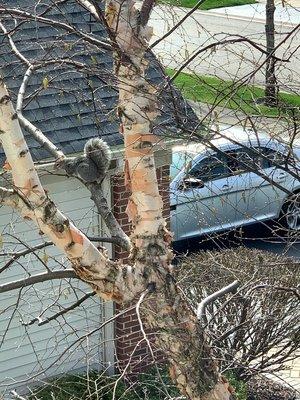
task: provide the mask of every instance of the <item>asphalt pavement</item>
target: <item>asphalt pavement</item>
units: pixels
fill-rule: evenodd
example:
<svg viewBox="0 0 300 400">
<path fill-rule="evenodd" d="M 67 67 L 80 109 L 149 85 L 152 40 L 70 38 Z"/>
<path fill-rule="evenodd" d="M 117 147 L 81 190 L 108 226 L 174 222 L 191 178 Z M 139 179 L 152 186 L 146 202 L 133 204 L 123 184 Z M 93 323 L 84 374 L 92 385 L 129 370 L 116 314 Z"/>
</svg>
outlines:
<svg viewBox="0 0 300 400">
<path fill-rule="evenodd" d="M 213 10 L 213 13 L 225 16 L 229 18 L 241 18 L 264 23 L 266 19 L 266 8 L 265 4 L 260 3 L 256 4 L 251 4 L 233 7 L 229 7 L 217 8 Z M 282 25 L 292 27 L 300 23 L 300 8 L 288 6 L 284 7 L 277 4 L 275 9 L 274 18 L 276 22 L 276 25 Z"/>
<path fill-rule="evenodd" d="M 242 78 L 248 75 L 250 82 L 260 85 L 264 85 L 264 70 L 257 67 L 265 60 L 265 55 L 247 43 L 238 43 L 218 47 L 216 51 L 210 51 L 200 52 L 204 47 L 218 41 L 244 37 L 259 44 L 263 47 L 265 43 L 265 4 L 259 4 L 217 9 L 206 11 L 197 11 L 182 24 L 170 35 L 158 43 L 153 50 L 160 60 L 165 66 L 177 69 L 198 52 L 200 53 L 185 69 L 199 74 L 217 76 L 222 79 L 231 80 Z M 255 224 L 240 231 L 221 234 L 210 237 L 197 238 L 187 243 L 181 243 L 178 250 L 185 252 L 190 251 L 208 250 L 236 246 L 243 246 L 265 250 L 298 258 L 300 259 L 300 238 L 278 236 L 273 234 L 270 224 Z M 281 46 L 276 55 L 286 59 L 291 56 L 289 63 L 278 62 L 277 76 L 283 90 L 299 92 L 300 85 L 299 62 L 300 35 L 294 35 Z M 184 17 L 188 10 L 183 8 L 159 5 L 155 7 L 149 24 L 153 26 L 154 34 L 152 43 L 159 39 Z M 277 4 L 275 17 L 276 25 L 276 40 L 277 44 L 286 37 L 286 33 L 291 31 L 300 21 L 300 8 L 290 7 L 285 8 Z M 236 123 L 236 115 L 225 115 L 231 124 L 231 117 Z M 263 119 L 259 124 L 271 124 L 267 119 Z M 218 110 L 228 114 L 229 110 Z M 203 115 L 204 110 L 197 110 Z M 282 131 L 281 124 L 277 129 Z"/>
<path fill-rule="evenodd" d="M 175 244 L 175 249 L 179 254 L 184 253 L 191 253 L 200 251 L 215 250 L 219 250 L 227 248 L 232 248 L 241 246 L 254 249 L 254 248 L 267 251 L 286 256 L 300 259 L 300 235 L 294 236 L 283 235 L 281 232 L 274 231 L 274 225 L 271 223 L 267 223 L 261 224 L 257 223 L 232 232 L 224 232 L 208 236 L 201 236 L 188 241 Z"/>
<path fill-rule="evenodd" d="M 206 11 L 196 11 L 179 27 L 170 35 L 155 46 L 153 50 L 160 60 L 165 66 L 177 69 L 198 53 L 194 60 L 186 66 L 186 70 L 195 72 L 199 74 L 216 76 L 222 79 L 231 80 L 247 77 L 247 82 L 264 85 L 264 68 L 258 68 L 265 59 L 265 55 L 249 43 L 241 42 L 218 46 L 215 51 L 211 49 L 203 51 L 204 47 L 216 42 L 244 37 L 258 44 L 264 49 L 265 43 L 263 4 L 257 4 L 256 7 L 250 6 L 243 6 L 217 9 Z M 299 92 L 300 86 L 299 61 L 300 55 L 300 35 L 293 34 L 290 38 L 285 41 L 276 52 L 277 58 L 288 60 L 289 62 L 277 61 L 277 77 L 282 90 Z M 154 34 L 152 43 L 163 36 L 167 32 L 187 13 L 187 9 L 183 8 L 159 5 L 155 7 L 149 24 L 153 26 Z M 299 21 L 300 9 L 295 9 L 291 12 L 277 11 L 276 20 L 276 44 L 280 43 Z"/>
</svg>

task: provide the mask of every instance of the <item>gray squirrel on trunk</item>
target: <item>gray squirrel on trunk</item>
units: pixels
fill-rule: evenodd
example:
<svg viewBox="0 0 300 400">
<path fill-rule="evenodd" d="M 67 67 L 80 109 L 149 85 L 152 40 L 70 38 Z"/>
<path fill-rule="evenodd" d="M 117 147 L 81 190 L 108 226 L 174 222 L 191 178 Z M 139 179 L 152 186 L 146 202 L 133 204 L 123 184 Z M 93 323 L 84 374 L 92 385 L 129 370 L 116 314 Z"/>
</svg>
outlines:
<svg viewBox="0 0 300 400">
<path fill-rule="evenodd" d="M 111 151 L 109 147 L 106 142 L 99 138 L 92 138 L 87 141 L 84 147 L 84 154 L 76 157 L 70 160 L 66 160 L 64 163 L 64 167 L 66 172 L 69 176 L 76 176 L 85 182 L 89 183 L 96 182 L 101 182 L 106 174 L 111 161 Z"/>
</svg>

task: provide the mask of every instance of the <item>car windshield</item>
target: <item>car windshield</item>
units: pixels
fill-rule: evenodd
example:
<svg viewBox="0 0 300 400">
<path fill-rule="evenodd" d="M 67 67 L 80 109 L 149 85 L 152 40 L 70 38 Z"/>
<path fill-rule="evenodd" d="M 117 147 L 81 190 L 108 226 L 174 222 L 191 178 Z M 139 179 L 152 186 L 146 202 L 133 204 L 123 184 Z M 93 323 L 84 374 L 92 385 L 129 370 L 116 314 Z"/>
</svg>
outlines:
<svg viewBox="0 0 300 400">
<path fill-rule="evenodd" d="M 196 154 L 192 152 L 190 152 L 185 149 L 186 150 L 174 150 L 172 154 L 172 163 L 170 167 L 170 175 L 171 179 L 175 178 L 175 177 L 182 169 L 186 168 L 188 164 L 192 161 Z"/>
</svg>

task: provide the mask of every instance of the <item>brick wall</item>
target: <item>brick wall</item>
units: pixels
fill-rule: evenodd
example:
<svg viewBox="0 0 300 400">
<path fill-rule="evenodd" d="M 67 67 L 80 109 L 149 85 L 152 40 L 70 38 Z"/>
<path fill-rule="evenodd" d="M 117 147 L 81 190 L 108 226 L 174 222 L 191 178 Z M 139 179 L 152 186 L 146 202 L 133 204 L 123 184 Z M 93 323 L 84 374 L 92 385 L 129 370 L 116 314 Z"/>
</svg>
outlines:
<svg viewBox="0 0 300 400">
<path fill-rule="evenodd" d="M 138 343 L 143 339 L 139 323 L 137 319 L 135 309 L 120 316 L 116 322 L 116 349 L 118 365 L 121 371 L 125 368 L 128 374 L 134 374 L 140 372 L 147 366 L 153 364 L 152 356 L 145 342 Z M 130 235 L 131 226 L 129 222 L 125 211 L 127 205 L 129 194 L 126 190 L 123 175 L 118 175 L 113 178 L 112 190 L 113 196 L 114 213 L 117 219 L 126 233 Z M 161 167 L 157 168 L 157 177 L 159 186 L 159 190 L 162 197 L 164 206 L 163 211 L 163 216 L 169 221 L 170 208 L 169 201 L 169 166 L 166 165 Z M 115 259 L 121 259 L 126 261 L 128 254 L 116 246 L 114 253 Z M 157 359 L 161 358 L 161 354 L 153 348 Z M 147 337 L 151 339 L 151 335 L 148 331 Z M 120 311 L 120 307 L 117 307 L 117 312 Z M 126 365 L 130 362 L 130 366 Z"/>
</svg>

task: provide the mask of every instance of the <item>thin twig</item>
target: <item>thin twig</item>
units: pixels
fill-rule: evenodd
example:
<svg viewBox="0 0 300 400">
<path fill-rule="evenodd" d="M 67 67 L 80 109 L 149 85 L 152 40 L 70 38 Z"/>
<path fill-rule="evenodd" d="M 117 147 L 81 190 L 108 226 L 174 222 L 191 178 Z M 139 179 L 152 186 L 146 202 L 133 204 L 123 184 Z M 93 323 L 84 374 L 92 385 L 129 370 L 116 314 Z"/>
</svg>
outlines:
<svg viewBox="0 0 300 400">
<path fill-rule="evenodd" d="M 49 317 L 44 320 L 42 320 L 40 316 L 37 317 L 31 320 L 27 323 L 22 323 L 22 325 L 27 326 L 34 324 L 36 322 L 38 322 L 38 326 L 41 326 L 46 324 L 53 320 L 55 320 L 60 316 L 61 316 L 78 307 L 86 300 L 91 297 L 96 295 L 96 293 L 95 292 L 91 292 L 86 294 L 81 298 L 70 306 L 65 308 L 62 310 Z"/>
<path fill-rule="evenodd" d="M 7 262 L 1 269 L 0 267 L 0 274 L 5 270 L 8 268 L 16 261 L 20 258 L 29 254 L 33 253 L 37 250 L 40 250 L 46 247 L 52 246 L 54 242 L 48 241 L 43 243 L 38 244 L 35 246 L 26 248 L 26 249 L 18 252 L 8 253 L 1 253 L 0 256 L 7 256 L 11 255 L 11 258 Z M 111 238 L 105 237 L 96 237 L 88 236 L 88 239 L 93 242 L 112 243 L 118 245 L 120 245 L 120 239 L 115 237 Z M 25 247 L 25 243 L 21 243 L 24 245 Z"/>
<path fill-rule="evenodd" d="M 170 35 L 181 25 L 182 25 L 184 21 L 194 13 L 206 0 L 199 0 L 193 8 L 176 24 L 164 35 L 160 38 L 155 41 L 150 47 L 149 45 L 150 49 L 151 49 Z"/>
<path fill-rule="evenodd" d="M 22 19 L 29 20 L 37 21 L 44 24 L 63 29 L 68 32 L 74 34 L 79 37 L 88 42 L 100 48 L 107 50 L 112 50 L 112 46 L 107 42 L 98 39 L 94 36 L 90 34 L 87 34 L 66 23 L 51 19 L 32 14 L 28 12 L 14 8 L 0 7 L 0 14 L 3 15 L 13 16 L 13 17 Z"/>
</svg>

